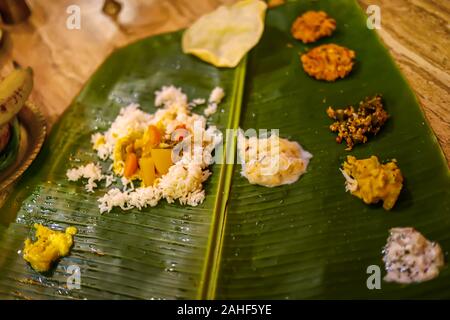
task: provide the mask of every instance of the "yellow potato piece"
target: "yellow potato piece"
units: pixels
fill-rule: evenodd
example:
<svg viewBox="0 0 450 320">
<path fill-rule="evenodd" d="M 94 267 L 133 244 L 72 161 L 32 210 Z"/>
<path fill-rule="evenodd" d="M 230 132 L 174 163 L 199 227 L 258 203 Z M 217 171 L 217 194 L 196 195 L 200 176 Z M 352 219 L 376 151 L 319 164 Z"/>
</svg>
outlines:
<svg viewBox="0 0 450 320">
<path fill-rule="evenodd" d="M 242 0 L 231 6 L 221 6 L 214 11 L 201 17 L 190 27 L 183 33 L 182 44 L 183 52 L 192 54 L 207 62 L 219 67 L 235 67 L 247 52 L 257 44 L 262 35 L 264 27 L 264 19 L 267 6 L 265 2 L 258 0 Z"/>
<path fill-rule="evenodd" d="M 144 186 L 149 187 L 147 186 L 152 186 L 154 182 L 156 177 L 155 172 L 155 165 L 153 159 L 149 157 L 144 157 L 139 160 L 140 171 L 140 175 L 143 182 Z"/>
<path fill-rule="evenodd" d="M 172 159 L 172 149 L 152 149 L 151 152 L 151 156 L 154 162 L 155 167 L 159 174 L 163 175 L 167 173 L 169 169 L 173 164 Z"/>
</svg>

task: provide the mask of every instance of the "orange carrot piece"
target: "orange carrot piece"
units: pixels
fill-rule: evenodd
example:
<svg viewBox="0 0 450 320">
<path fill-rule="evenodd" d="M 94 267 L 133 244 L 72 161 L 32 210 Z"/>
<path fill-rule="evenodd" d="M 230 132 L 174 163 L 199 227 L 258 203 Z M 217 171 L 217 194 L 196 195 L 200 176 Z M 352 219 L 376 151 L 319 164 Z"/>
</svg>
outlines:
<svg viewBox="0 0 450 320">
<path fill-rule="evenodd" d="M 150 125 L 147 130 L 148 130 L 149 136 L 149 141 L 150 145 L 155 146 L 159 145 L 159 144 L 161 141 L 161 133 L 159 129 L 155 126 L 154 125 Z"/>
<path fill-rule="evenodd" d="M 132 152 L 127 154 L 124 169 L 124 176 L 127 178 L 129 178 L 137 171 L 138 167 L 138 161 L 137 157 L 135 153 Z"/>
</svg>

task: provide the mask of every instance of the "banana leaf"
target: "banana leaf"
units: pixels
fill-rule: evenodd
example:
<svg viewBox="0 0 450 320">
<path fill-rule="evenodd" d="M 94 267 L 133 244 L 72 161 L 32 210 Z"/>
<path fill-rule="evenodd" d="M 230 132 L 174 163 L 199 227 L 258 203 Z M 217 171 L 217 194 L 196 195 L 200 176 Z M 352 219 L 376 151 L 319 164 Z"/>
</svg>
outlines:
<svg viewBox="0 0 450 320">
<path fill-rule="evenodd" d="M 90 134 L 106 130 L 121 108 L 132 102 L 138 102 L 145 111 L 154 112 L 154 92 L 163 85 L 171 84 L 182 87 L 189 97 L 207 97 L 214 86 L 222 86 L 229 96 L 220 107 L 224 112 L 217 112 L 212 120 L 221 130 L 229 126 L 232 97 L 238 96 L 239 75 L 244 68 L 221 70 L 200 62 L 196 58 L 180 53 L 181 33 L 173 33 L 143 40 L 114 52 L 92 77 L 53 130 L 39 157 L 24 179 L 17 186 L 2 210 L 2 217 L 17 215 L 15 223 L 11 224 L 0 243 L 2 272 L 0 288 L 0 295 L 34 298 L 48 298 L 52 297 L 117 299 L 138 298 L 197 298 L 204 279 L 205 258 L 209 250 L 211 226 L 214 220 L 217 202 L 222 198 L 219 188 L 220 166 L 212 167 L 213 174 L 206 186 L 207 197 L 203 204 L 195 208 L 162 202 L 155 208 L 141 211 L 135 210 L 124 212 L 119 209 L 107 214 L 99 215 L 97 199 L 108 190 L 102 186 L 93 194 L 85 193 L 82 185 L 67 181 L 65 174 L 68 168 L 97 160 L 90 143 Z M 62 259 L 51 275 L 41 275 L 34 272 L 17 253 L 23 246 L 23 240 L 35 232 L 30 228 L 35 221 L 61 229 L 73 224 L 79 230 L 69 257 Z M 68 291 L 66 287 L 67 271 L 72 264 L 80 267 L 82 285 L 81 290 Z"/>
<path fill-rule="evenodd" d="M 275 298 L 280 299 L 313 298 L 413 298 L 450 297 L 450 274 L 447 268 L 435 280 L 417 285 L 406 286 L 382 283 L 382 290 L 368 290 L 366 283 L 368 277 L 367 268 L 372 265 L 383 267 L 381 250 L 385 244 L 389 228 L 413 226 L 428 237 L 440 243 L 446 252 L 450 247 L 450 196 L 450 175 L 445 159 L 432 132 L 427 125 L 416 98 L 375 33 L 366 27 L 366 18 L 352 1 L 298 1 L 268 13 L 264 37 L 249 56 L 246 86 L 241 124 L 242 128 L 280 128 L 280 135 L 298 141 L 314 155 L 307 173 L 295 184 L 274 189 L 249 185 L 236 166 L 231 190 L 216 293 L 217 298 Z M 356 68 L 348 78 L 332 83 L 315 81 L 302 72 L 298 54 L 310 47 L 293 41 L 289 33 L 290 24 L 298 13 L 310 9 L 321 9 L 332 15 L 337 21 L 337 32 L 329 39 L 322 39 L 319 44 L 332 42 L 354 49 L 357 55 Z M 397 159 L 405 179 L 405 186 L 394 210 L 386 213 L 381 206 L 368 206 L 343 190 L 344 180 L 338 169 L 349 154 L 363 159 L 375 155 L 384 160 Z M 377 93 L 382 94 L 391 117 L 380 133 L 365 145 L 359 145 L 350 152 L 344 150 L 346 146 L 337 144 L 328 128 L 331 122 L 325 112 L 327 106 L 347 106 Z"/>
<path fill-rule="evenodd" d="M 378 265 L 382 269 L 381 252 L 391 227 L 413 226 L 428 238 L 440 243 L 446 254 L 450 244 L 450 174 L 441 150 L 421 111 L 417 100 L 375 32 L 367 28 L 364 14 L 354 0 L 290 1 L 285 5 L 268 11 L 262 40 L 235 69 L 217 69 L 181 52 L 179 32 L 144 39 L 113 53 L 91 78 L 55 127 L 37 160 L 17 185 L 0 211 L 2 222 L 14 221 L 7 227 L 0 228 L 0 298 L 37 299 L 41 298 L 64 299 L 255 298 L 295 299 L 300 298 L 450 298 L 450 272 L 446 266 L 436 280 L 408 286 L 382 282 L 382 290 L 368 290 L 367 285 L 367 266 Z M 199 207 L 186 207 L 162 201 L 156 208 L 99 214 L 96 199 L 107 190 L 102 186 L 93 194 L 86 194 L 81 184 L 67 182 L 65 172 L 69 167 L 96 160 L 89 143 L 91 133 L 105 130 L 123 105 L 137 101 L 145 111 L 154 111 L 153 92 L 166 83 L 181 86 L 190 97 L 205 97 L 214 86 L 222 86 L 228 95 L 212 120 L 221 129 L 231 128 L 280 129 L 280 135 L 299 142 L 314 155 L 306 174 L 294 184 L 275 188 L 266 188 L 249 184 L 240 174 L 240 165 L 213 165 L 213 174 L 206 186 L 207 199 Z M 357 54 L 356 67 L 348 78 L 330 84 L 310 79 L 301 69 L 299 54 L 311 47 L 294 41 L 288 31 L 297 14 L 309 9 L 325 10 L 336 19 L 338 28 L 331 38 L 320 40 L 318 44 L 333 42 L 354 49 Z M 344 180 L 338 169 L 348 153 L 361 158 L 376 155 L 383 160 L 396 158 L 405 178 L 405 185 L 397 204 L 390 213 L 377 206 L 369 206 L 344 191 Z M 330 122 L 325 112 L 328 105 L 347 106 L 376 93 L 382 93 L 391 117 L 382 131 L 367 144 L 357 146 L 350 152 L 334 141 L 334 135 L 328 129 Z M 20 255 L 24 239 L 32 235 L 33 222 L 41 222 L 58 230 L 72 224 L 79 229 L 71 254 L 61 260 L 49 274 L 36 274 Z M 81 288 L 69 290 L 66 284 L 71 264 L 80 267 Z"/>
</svg>

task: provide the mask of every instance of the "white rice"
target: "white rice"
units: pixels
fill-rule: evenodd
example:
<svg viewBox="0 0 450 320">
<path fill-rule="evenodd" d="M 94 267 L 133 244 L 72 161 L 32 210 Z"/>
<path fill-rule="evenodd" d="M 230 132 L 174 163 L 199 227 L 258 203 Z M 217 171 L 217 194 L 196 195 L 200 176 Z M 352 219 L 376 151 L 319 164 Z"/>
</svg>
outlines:
<svg viewBox="0 0 450 320">
<path fill-rule="evenodd" d="M 116 178 L 115 177 L 115 176 L 111 174 L 109 175 L 104 175 L 105 181 L 105 187 L 109 187 L 110 186 L 114 183 Z"/>
<path fill-rule="evenodd" d="M 193 100 L 189 103 L 189 106 L 194 107 L 205 104 L 206 103 L 206 99 L 202 98 L 197 98 Z"/>
<path fill-rule="evenodd" d="M 209 103 L 207 108 L 204 110 L 204 114 L 207 118 L 208 117 L 212 115 L 217 112 L 217 104 L 215 103 Z"/>
<path fill-rule="evenodd" d="M 82 178 L 88 179 L 85 185 L 85 189 L 89 192 L 93 192 L 97 185 L 95 181 L 101 181 L 104 177 L 101 171 L 101 166 L 97 163 L 93 163 L 91 162 L 84 166 L 80 166 L 76 168 L 69 169 L 66 173 L 66 175 L 69 181 L 77 181 Z"/>
<path fill-rule="evenodd" d="M 159 107 L 162 106 L 169 106 L 173 104 L 186 105 L 187 103 L 187 96 L 182 92 L 181 88 L 177 88 L 171 85 L 172 86 L 163 86 L 161 90 L 155 92 L 156 97 L 155 98 L 155 106 Z"/>
<path fill-rule="evenodd" d="M 209 117 L 217 112 L 218 104 L 221 102 L 225 95 L 224 90 L 220 87 L 215 87 L 212 91 L 209 97 L 208 102 L 208 106 L 204 111 L 204 116 Z"/>
<path fill-rule="evenodd" d="M 212 91 L 208 99 L 209 103 L 212 103 L 219 104 L 222 100 L 225 95 L 224 90 L 220 87 L 215 87 Z"/>
<path fill-rule="evenodd" d="M 128 205 L 128 191 L 122 191 L 117 188 L 113 188 L 108 191 L 104 196 L 98 199 L 100 212 L 109 212 L 115 207 L 119 207 L 123 210 L 128 210 L 133 208 Z"/>
<path fill-rule="evenodd" d="M 118 140 L 135 132 L 144 132 L 149 125 L 160 123 L 166 127 L 166 134 L 170 135 L 179 125 L 183 124 L 196 135 L 202 137 L 202 143 L 196 149 L 202 157 L 200 162 L 193 161 L 189 153 L 184 154 L 180 160 L 170 167 L 168 173 L 157 179 L 155 185 L 150 187 L 136 187 L 131 180 L 121 177 L 122 189 L 112 188 L 98 200 L 100 212 L 109 212 L 115 207 L 119 207 L 123 210 L 138 209 L 156 206 L 161 199 L 166 199 L 170 204 L 177 200 L 183 205 L 197 206 L 205 200 L 205 194 L 202 183 L 208 179 L 211 173 L 207 168 L 213 161 L 212 153 L 216 145 L 222 141 L 222 133 L 214 126 L 207 127 L 205 116 L 191 113 L 189 107 L 206 103 L 206 99 L 198 98 L 189 103 L 187 97 L 180 89 L 172 85 L 163 87 L 155 93 L 155 106 L 160 107 L 154 114 L 149 114 L 142 111 L 137 104 L 132 104 L 121 109 L 119 114 L 106 132 L 92 134 L 91 141 L 99 158 L 104 161 L 108 159 L 114 160 L 114 149 Z M 105 186 L 109 187 L 117 178 L 113 175 L 102 174 L 100 165 L 91 163 L 86 166 L 68 170 L 67 175 L 70 181 L 76 181 L 81 178 L 87 178 L 86 190 L 90 192 L 97 186 L 95 181 L 105 180 Z M 205 115 L 209 116 L 217 111 L 217 106 L 224 97 L 224 92 L 222 88 L 217 87 L 211 92 L 208 102 L 208 106 L 205 111 Z M 113 164 L 108 171 L 112 172 Z"/>
</svg>

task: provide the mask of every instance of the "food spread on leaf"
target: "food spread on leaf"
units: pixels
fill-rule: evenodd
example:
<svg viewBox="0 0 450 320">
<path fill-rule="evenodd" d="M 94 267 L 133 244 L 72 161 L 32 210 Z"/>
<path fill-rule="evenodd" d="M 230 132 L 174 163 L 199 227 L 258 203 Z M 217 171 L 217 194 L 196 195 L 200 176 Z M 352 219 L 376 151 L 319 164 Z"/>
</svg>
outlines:
<svg viewBox="0 0 450 320">
<path fill-rule="evenodd" d="M 351 71 L 354 64 L 355 52 L 345 47 L 334 44 L 324 44 L 310 50 L 301 56 L 301 63 L 302 61 L 304 71 L 310 76 L 318 80 L 323 80 L 331 82 L 339 78 L 345 78 Z"/>
<path fill-rule="evenodd" d="M 255 136 L 247 138 L 240 132 L 238 139 L 238 148 L 240 160 L 242 168 L 241 172 L 242 176 L 246 177 L 251 184 L 256 184 L 268 187 L 273 187 L 296 182 L 301 175 L 305 173 L 310 159 L 313 158 L 311 154 L 303 149 L 297 142 L 281 138 L 276 135 L 272 135 L 267 138 L 259 138 Z"/>
<path fill-rule="evenodd" d="M 347 146 L 346 150 L 352 150 L 354 145 L 367 142 L 370 135 L 375 135 L 378 133 L 389 117 L 388 113 L 384 109 L 383 103 L 381 95 L 376 95 L 373 97 L 367 97 L 359 103 L 357 110 L 352 106 L 349 106 L 343 109 L 334 109 L 330 106 L 327 110 L 327 115 L 335 121 L 330 127 L 331 132 L 338 132 L 338 136 L 336 138 L 336 142 L 340 143 L 345 140 Z"/>
<path fill-rule="evenodd" d="M 197 105 L 199 101 L 191 103 L 181 89 L 173 86 L 165 86 L 156 92 L 155 105 L 159 109 L 153 114 L 142 111 L 137 104 L 132 104 L 122 109 L 107 131 L 102 133 L 95 133 L 92 137 L 93 148 L 101 161 L 112 161 L 110 168 L 105 174 L 99 163 L 92 163 L 67 170 L 67 176 L 70 181 L 76 181 L 80 179 L 87 179 L 86 188 L 88 192 L 93 192 L 99 181 L 105 180 L 105 187 L 110 187 L 119 176 L 123 188 L 113 187 L 98 199 L 100 212 L 110 212 L 115 206 L 125 210 L 157 205 L 160 199 L 166 199 L 170 204 L 176 200 L 185 205 L 196 206 L 204 201 L 205 195 L 203 184 L 212 173 L 207 169 L 213 160 L 213 150 L 222 139 L 222 134 L 214 125 L 207 125 L 207 117 L 191 112 L 191 106 Z M 213 115 L 225 94 L 222 88 L 215 87 L 208 98 L 208 107 L 204 110 L 207 116 Z M 202 98 L 201 103 L 206 102 Z"/>
<path fill-rule="evenodd" d="M 214 11 L 201 17 L 184 32 L 182 40 L 182 48 L 184 53 L 192 54 L 205 61 L 219 67 L 235 67 L 248 51 L 256 45 L 261 37 L 264 29 L 264 23 L 265 13 L 267 6 L 265 2 L 258 0 L 242 0 L 230 6 L 221 6 Z"/>
<path fill-rule="evenodd" d="M 204 184 L 211 175 L 210 166 L 213 162 L 214 150 L 222 141 L 222 133 L 208 121 L 216 112 L 225 95 L 221 87 L 214 87 L 209 96 L 190 101 L 180 88 L 170 85 L 155 92 L 155 113 L 150 113 L 133 103 L 120 109 L 119 113 L 106 131 L 94 133 L 91 137 L 92 147 L 98 157 L 97 161 L 69 168 L 65 173 L 69 181 L 83 181 L 86 192 L 94 193 L 101 183 L 102 191 L 97 200 L 100 213 L 109 212 L 115 208 L 125 210 L 155 207 L 164 198 L 169 204 L 177 201 L 182 205 L 197 206 L 205 200 Z M 243 0 L 229 6 L 221 6 L 212 12 L 201 17 L 184 32 L 182 39 L 182 52 L 194 55 L 206 62 L 218 67 L 235 67 L 258 42 L 263 33 L 266 9 L 283 5 L 285 0 Z M 260 137 L 254 135 L 246 136 L 240 130 L 237 145 L 242 176 L 251 184 L 272 187 L 295 183 L 307 170 L 312 154 L 304 150 L 298 142 L 282 138 L 276 134 Z M 440 245 L 427 239 L 412 227 L 391 229 L 383 253 L 386 272 L 385 281 L 404 284 L 422 282 L 436 278 L 444 264 L 444 256 Z M 340 170 L 345 179 L 345 190 L 369 205 L 382 202 L 384 210 L 391 210 L 395 205 L 403 187 L 403 177 L 395 159 L 382 164 L 375 155 L 363 160 L 348 155 Z M 18 69 L 0 83 L 0 171 L 11 164 L 17 152 L 20 137 L 17 115 L 32 89 L 32 69 Z M 390 116 L 384 109 L 381 94 L 359 101 L 357 108 L 352 105 L 341 109 L 328 107 L 326 115 L 334 121 L 329 128 L 337 134 L 336 143 L 345 142 L 350 152 L 355 145 L 368 142 L 369 138 L 379 132 Z M 77 228 L 67 227 L 64 232 L 52 230 L 35 222 L 35 239 L 25 239 L 23 257 L 38 272 L 48 272 L 54 262 L 69 254 Z M 304 71 L 313 78 L 330 82 L 347 77 L 353 69 L 356 54 L 353 50 L 333 43 L 316 46 L 300 56 Z M 336 28 L 336 20 L 323 11 L 306 11 L 292 22 L 290 32 L 294 38 L 307 44 L 332 35 Z M 195 107 L 205 105 L 202 114 L 193 113 Z M 239 97 L 232 96 L 233 104 L 243 104 Z M 289 74 L 287 70 L 276 75 L 280 77 Z M 274 9 L 271 13 L 275 15 L 283 10 Z"/>
<path fill-rule="evenodd" d="M 322 11 L 308 11 L 295 19 L 291 27 L 291 31 L 292 35 L 295 39 L 300 40 L 304 43 L 309 43 L 314 42 L 321 38 L 331 35 L 336 28 L 336 21 L 328 16 L 326 12 Z"/>
<path fill-rule="evenodd" d="M 385 164 L 381 164 L 376 156 L 372 156 L 366 159 L 358 160 L 353 156 L 347 156 L 347 159 L 344 163 L 341 171 L 346 180 L 345 185 L 345 189 L 355 196 L 361 199 L 367 204 L 373 204 L 383 200 L 383 209 L 390 210 L 395 204 L 403 186 L 403 176 L 395 161 L 392 161 Z"/>
<path fill-rule="evenodd" d="M 408 227 L 406 228 L 392 228 L 386 245 L 383 251 L 383 260 L 385 264 L 385 268 L 387 273 L 383 280 L 390 282 L 395 282 L 405 284 L 421 282 L 430 280 L 438 276 L 441 268 L 444 266 L 444 256 L 441 248 L 439 244 L 428 240 L 419 232 L 413 228 Z"/>
<path fill-rule="evenodd" d="M 74 227 L 66 227 L 65 232 L 55 231 L 50 229 L 40 224 L 35 223 L 34 227 L 36 231 L 35 235 L 36 241 L 33 242 L 31 239 L 26 239 L 24 244 L 23 257 L 27 262 L 29 262 L 33 269 L 39 272 L 45 272 L 49 270 L 53 262 L 68 254 L 73 244 L 73 236 L 77 233 L 77 229 Z"/>
</svg>

